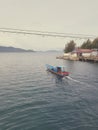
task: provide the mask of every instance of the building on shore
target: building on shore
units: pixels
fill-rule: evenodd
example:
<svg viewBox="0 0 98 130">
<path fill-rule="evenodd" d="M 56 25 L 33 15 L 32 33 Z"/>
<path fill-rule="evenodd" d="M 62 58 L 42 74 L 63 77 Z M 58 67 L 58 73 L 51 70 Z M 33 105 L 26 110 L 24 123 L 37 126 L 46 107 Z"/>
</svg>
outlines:
<svg viewBox="0 0 98 130">
<path fill-rule="evenodd" d="M 58 58 L 68 60 L 73 60 L 78 61 L 76 60 L 87 61 L 91 61 L 98 62 L 98 50 L 96 49 L 82 49 L 76 48 L 75 50 L 69 53 L 64 53 L 64 55 L 60 57 L 56 57 Z"/>
</svg>

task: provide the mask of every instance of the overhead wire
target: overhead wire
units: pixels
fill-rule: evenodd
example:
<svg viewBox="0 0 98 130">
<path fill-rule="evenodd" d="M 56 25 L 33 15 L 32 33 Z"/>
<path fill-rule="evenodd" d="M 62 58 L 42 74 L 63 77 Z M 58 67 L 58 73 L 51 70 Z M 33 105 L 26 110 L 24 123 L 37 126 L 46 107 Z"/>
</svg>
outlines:
<svg viewBox="0 0 98 130">
<path fill-rule="evenodd" d="M 98 36 L 93 35 L 79 34 L 70 33 L 66 33 L 52 32 L 47 31 L 33 30 L 26 30 L 22 29 L 8 28 L 0 28 L 0 32 L 8 33 L 21 34 L 35 35 L 42 36 L 58 37 L 64 38 L 69 37 L 67 38 L 72 38 L 87 39 L 93 39 L 97 37 Z"/>
</svg>

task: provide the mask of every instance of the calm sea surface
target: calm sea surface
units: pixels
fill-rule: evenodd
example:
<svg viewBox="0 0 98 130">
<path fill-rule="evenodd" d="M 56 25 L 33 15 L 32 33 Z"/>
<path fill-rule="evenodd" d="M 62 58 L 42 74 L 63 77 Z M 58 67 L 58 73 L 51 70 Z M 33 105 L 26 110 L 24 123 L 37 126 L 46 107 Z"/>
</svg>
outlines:
<svg viewBox="0 0 98 130">
<path fill-rule="evenodd" d="M 56 56 L 62 55 L 58 53 L 0 53 L 0 130 L 98 130 L 98 63 L 91 63 L 75 61 L 67 61 L 56 59 Z M 61 65 L 66 66 L 66 68 L 70 73 L 70 77 L 62 79 L 62 80 L 57 77 L 46 70 L 45 64 L 48 64 L 55 65 Z"/>
</svg>

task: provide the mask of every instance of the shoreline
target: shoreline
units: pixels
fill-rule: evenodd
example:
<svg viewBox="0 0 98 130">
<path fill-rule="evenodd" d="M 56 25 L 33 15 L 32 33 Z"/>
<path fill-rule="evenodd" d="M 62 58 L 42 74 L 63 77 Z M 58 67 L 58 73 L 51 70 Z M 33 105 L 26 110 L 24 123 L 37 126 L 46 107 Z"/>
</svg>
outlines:
<svg viewBox="0 0 98 130">
<path fill-rule="evenodd" d="M 79 56 L 75 57 L 69 56 L 57 56 L 56 59 L 70 60 L 73 61 L 78 61 L 91 62 L 97 62 L 98 64 L 98 56 L 87 56 L 89 57 Z"/>
</svg>

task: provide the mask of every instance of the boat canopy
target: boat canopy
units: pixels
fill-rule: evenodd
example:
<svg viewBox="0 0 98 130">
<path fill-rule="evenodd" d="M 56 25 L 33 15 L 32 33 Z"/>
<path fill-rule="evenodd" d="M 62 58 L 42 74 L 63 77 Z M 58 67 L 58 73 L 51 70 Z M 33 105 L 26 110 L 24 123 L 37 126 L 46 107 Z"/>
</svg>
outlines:
<svg viewBox="0 0 98 130">
<path fill-rule="evenodd" d="M 60 71 L 65 72 L 66 69 L 65 68 L 67 67 L 63 66 L 52 66 L 47 64 L 47 66 L 46 64 L 47 68 L 52 70 L 56 72 Z"/>
</svg>

